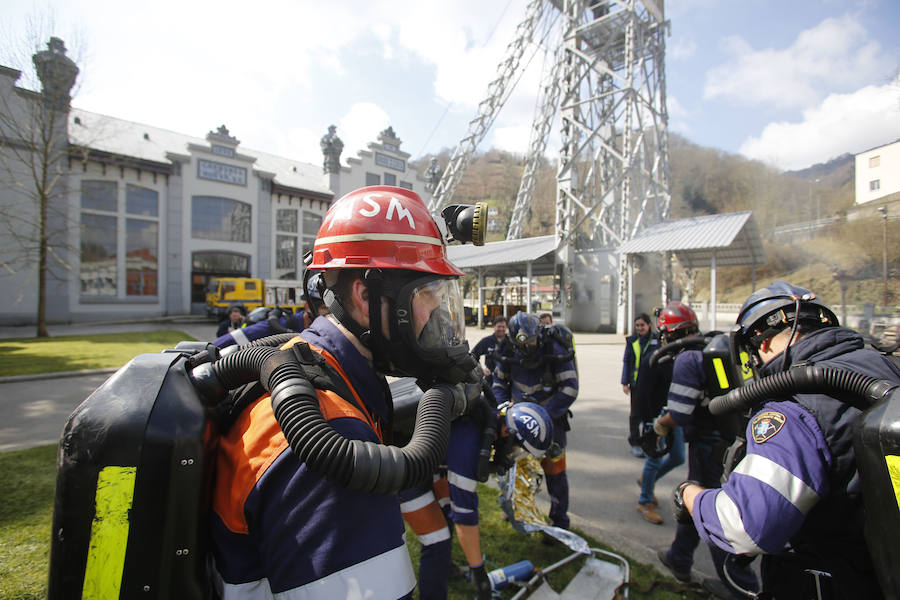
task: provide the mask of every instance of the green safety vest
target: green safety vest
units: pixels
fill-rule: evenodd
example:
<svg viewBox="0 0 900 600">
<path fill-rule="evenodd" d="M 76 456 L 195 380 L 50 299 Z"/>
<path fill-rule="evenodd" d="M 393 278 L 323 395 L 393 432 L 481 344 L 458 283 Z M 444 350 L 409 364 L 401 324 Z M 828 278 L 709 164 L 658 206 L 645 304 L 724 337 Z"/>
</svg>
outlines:
<svg viewBox="0 0 900 600">
<path fill-rule="evenodd" d="M 642 347 L 640 341 L 640 336 L 638 336 L 632 343 L 633 352 L 635 356 L 634 366 L 634 370 L 632 378 L 632 384 L 635 383 L 638 375 L 640 360 L 642 353 L 646 348 L 650 341 L 650 336 Z"/>
</svg>

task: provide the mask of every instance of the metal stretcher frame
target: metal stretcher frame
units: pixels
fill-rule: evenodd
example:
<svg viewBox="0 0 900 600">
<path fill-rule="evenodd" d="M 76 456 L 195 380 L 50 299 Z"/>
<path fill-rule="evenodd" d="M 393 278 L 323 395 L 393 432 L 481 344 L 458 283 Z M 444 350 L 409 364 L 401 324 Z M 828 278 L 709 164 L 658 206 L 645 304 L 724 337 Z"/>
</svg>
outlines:
<svg viewBox="0 0 900 600">
<path fill-rule="evenodd" d="M 597 548 L 589 548 L 591 554 L 587 555 L 580 552 L 574 552 L 568 556 L 542 569 L 537 569 L 531 579 L 524 583 L 518 584 L 523 587 L 513 596 L 511 600 L 520 600 L 524 598 L 529 594 L 536 590 L 537 586 L 545 579 L 547 574 L 567 564 L 580 557 L 595 557 L 599 555 L 612 560 L 612 561 L 621 565 L 624 570 L 624 583 L 630 582 L 630 573 L 628 561 L 620 555 Z M 621 597 L 625 600 L 629 599 L 629 591 L 627 585 L 623 590 Z"/>
</svg>

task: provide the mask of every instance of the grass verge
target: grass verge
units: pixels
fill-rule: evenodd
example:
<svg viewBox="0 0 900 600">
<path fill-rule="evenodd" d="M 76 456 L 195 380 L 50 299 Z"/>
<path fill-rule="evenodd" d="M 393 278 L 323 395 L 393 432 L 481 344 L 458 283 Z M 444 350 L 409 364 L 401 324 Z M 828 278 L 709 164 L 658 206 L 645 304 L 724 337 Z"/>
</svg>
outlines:
<svg viewBox="0 0 900 600">
<path fill-rule="evenodd" d="M 25 450 L 0 453 L 0 504 L 0 598 L 12 600 L 45 599 L 55 479 L 56 446 L 49 445 Z M 501 517 L 502 513 L 496 502 L 497 490 L 486 485 L 479 485 L 482 549 L 486 557 L 488 570 L 528 559 L 538 568 L 548 566 L 569 555 L 570 551 L 560 544 L 542 545 L 537 535 L 518 534 Z M 632 585 L 629 597 L 654 600 L 688 599 L 697 600 L 711 598 L 698 588 L 684 586 L 660 574 L 651 567 L 629 559 Z M 561 591 L 584 562 L 579 559 L 549 575 L 548 581 L 555 590 Z M 452 600 L 469 600 L 475 595 L 461 573 L 450 577 L 448 597 Z M 414 534 L 408 530 L 407 539 L 414 566 L 418 569 L 419 545 Z M 458 545 L 454 541 L 453 559 L 454 565 L 466 565 L 465 560 Z M 597 540 L 578 531 L 594 547 L 612 550 Z M 503 598 L 511 598 L 519 589 L 511 586 L 503 590 Z"/>
<path fill-rule="evenodd" d="M 0 453 L 0 481 L 4 482 L 0 489 L 0 599 L 19 600 L 45 598 L 48 567 L 52 511 L 55 485 L 56 445 L 48 445 L 21 451 Z"/>
<path fill-rule="evenodd" d="M 117 367 L 121 366 L 138 354 L 158 352 L 163 349 L 173 347 L 178 341 L 195 339 L 184 332 L 173 330 L 36 338 L 12 338 L 0 340 L 0 376 L 10 376 Z"/>
</svg>

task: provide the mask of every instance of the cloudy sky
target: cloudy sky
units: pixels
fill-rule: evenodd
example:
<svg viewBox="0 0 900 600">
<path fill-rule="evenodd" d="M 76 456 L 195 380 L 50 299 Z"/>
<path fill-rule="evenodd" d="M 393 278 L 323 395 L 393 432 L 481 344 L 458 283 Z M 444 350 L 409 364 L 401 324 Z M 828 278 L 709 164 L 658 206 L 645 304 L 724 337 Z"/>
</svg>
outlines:
<svg viewBox="0 0 900 600">
<path fill-rule="evenodd" d="M 344 159 L 391 124 L 413 158 L 455 146 L 466 131 L 526 10 L 527 0 L 369 0 L 271 0 L 257 4 L 231 0 L 213 2 L 160 0 L 143 4 L 106 0 L 51 0 L 40 4 L 25 0 L 3 0 L 0 17 L 0 64 L 22 69 L 29 67 L 21 51 L 37 31 L 62 37 L 83 70 L 74 106 L 200 137 L 223 123 L 247 147 L 318 164 L 322 161 L 318 141 L 332 123 L 345 143 Z M 667 73 L 670 128 L 699 144 L 760 159 L 784 169 L 802 168 L 847 152 L 858 152 L 900 138 L 900 1 L 883 0 L 669 0 L 666 7 L 672 30 L 667 42 Z M 545 53 L 539 49 L 525 53 L 529 67 L 480 148 L 500 147 L 524 154 Z"/>
</svg>

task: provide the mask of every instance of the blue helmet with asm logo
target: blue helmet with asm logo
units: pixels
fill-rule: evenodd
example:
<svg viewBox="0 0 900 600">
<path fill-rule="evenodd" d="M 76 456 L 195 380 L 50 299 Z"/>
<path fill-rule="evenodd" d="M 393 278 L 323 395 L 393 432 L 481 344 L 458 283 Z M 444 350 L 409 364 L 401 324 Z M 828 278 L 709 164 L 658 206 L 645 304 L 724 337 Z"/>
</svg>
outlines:
<svg viewBox="0 0 900 600">
<path fill-rule="evenodd" d="M 553 425 L 552 420 L 546 410 L 540 405 L 530 402 L 520 402 L 514 404 L 507 409 L 505 418 L 507 427 L 511 435 L 515 436 L 517 442 L 531 454 L 539 458 L 543 457 L 552 444 L 553 438 Z"/>
</svg>

